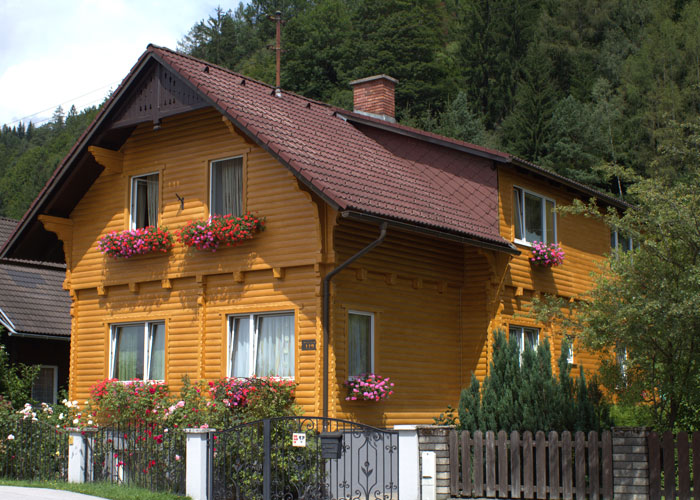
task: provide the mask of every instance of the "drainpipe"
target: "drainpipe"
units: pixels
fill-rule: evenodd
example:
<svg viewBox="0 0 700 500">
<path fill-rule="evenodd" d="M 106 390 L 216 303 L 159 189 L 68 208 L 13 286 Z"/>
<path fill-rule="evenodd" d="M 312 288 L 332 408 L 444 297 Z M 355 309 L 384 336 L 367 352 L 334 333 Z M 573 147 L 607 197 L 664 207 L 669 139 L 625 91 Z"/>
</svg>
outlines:
<svg viewBox="0 0 700 500">
<path fill-rule="evenodd" d="M 355 254 L 342 264 L 332 270 L 324 277 L 323 306 L 323 417 L 328 419 L 329 395 L 329 338 L 330 302 L 330 282 L 333 277 L 353 262 L 364 255 L 383 242 L 385 238 L 387 229 L 387 223 L 383 222 L 380 226 L 380 233 L 379 237 Z M 326 424 L 324 419 L 324 429 Z"/>
</svg>

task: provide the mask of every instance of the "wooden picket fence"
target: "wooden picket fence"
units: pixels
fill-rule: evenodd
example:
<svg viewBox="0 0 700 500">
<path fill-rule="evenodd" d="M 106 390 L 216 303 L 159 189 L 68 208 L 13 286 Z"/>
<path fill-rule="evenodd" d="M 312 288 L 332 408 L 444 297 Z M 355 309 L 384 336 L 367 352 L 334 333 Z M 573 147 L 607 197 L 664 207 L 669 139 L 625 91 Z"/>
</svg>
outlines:
<svg viewBox="0 0 700 500">
<path fill-rule="evenodd" d="M 612 439 L 610 431 L 604 431 L 599 438 L 597 432 L 590 432 L 587 437 L 583 432 L 577 432 L 574 439 L 569 431 L 562 432 L 561 439 L 556 432 L 550 432 L 547 440 L 543 431 L 538 431 L 533 439 L 532 432 L 526 431 L 522 437 L 515 431 L 508 436 L 504 430 L 495 435 L 491 430 L 484 434 L 479 430 L 472 434 L 466 431 L 459 432 L 452 430 L 449 439 L 451 496 L 456 497 L 487 498 L 566 499 L 613 499 Z"/>
<path fill-rule="evenodd" d="M 682 500 L 700 500 L 700 473 L 693 473 L 695 457 L 700 457 L 700 432 L 694 432 L 691 436 L 686 432 L 679 432 L 675 437 L 672 432 L 668 431 L 660 435 L 652 431 L 648 437 L 649 485 L 649 500 L 672 499 L 678 498 Z"/>
</svg>

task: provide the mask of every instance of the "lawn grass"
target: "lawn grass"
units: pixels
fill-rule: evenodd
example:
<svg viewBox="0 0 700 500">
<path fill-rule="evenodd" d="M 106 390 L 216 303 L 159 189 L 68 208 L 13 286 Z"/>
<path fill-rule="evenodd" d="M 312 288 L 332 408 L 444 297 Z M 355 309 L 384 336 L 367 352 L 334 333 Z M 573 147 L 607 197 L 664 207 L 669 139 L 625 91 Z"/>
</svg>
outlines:
<svg viewBox="0 0 700 500">
<path fill-rule="evenodd" d="M 146 489 L 110 483 L 97 482 L 95 483 L 71 483 L 55 481 L 26 481 L 18 480 L 0 479 L 0 485 L 40 488 L 45 488 L 63 490 L 86 494 L 113 500 L 191 500 L 190 497 L 180 496 L 171 493 L 155 492 Z"/>
</svg>

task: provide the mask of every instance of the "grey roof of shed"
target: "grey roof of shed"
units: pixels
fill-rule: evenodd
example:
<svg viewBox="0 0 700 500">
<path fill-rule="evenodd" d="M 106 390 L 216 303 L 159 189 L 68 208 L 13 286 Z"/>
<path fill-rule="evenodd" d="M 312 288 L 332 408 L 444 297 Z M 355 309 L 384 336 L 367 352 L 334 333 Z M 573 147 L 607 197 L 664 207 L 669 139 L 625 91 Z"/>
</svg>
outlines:
<svg viewBox="0 0 700 500">
<path fill-rule="evenodd" d="M 0 264 L 0 325 L 4 326 L 13 334 L 24 334 L 69 337 L 71 328 L 70 311 L 70 295 L 62 287 L 65 276 L 65 270 L 48 267 L 38 262 L 22 262 L 3 260 Z M 0 247 L 18 224 L 16 220 L 0 218 Z"/>
</svg>

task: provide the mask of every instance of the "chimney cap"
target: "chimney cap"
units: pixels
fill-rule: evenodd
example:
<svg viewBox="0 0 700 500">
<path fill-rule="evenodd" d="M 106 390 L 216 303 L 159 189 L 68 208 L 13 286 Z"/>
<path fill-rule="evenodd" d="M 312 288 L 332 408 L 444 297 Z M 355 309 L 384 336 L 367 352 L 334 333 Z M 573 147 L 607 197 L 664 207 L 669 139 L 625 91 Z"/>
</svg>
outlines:
<svg viewBox="0 0 700 500">
<path fill-rule="evenodd" d="M 353 86 L 359 84 L 370 82 L 375 80 L 384 79 L 388 80 L 396 85 L 399 81 L 396 79 L 385 74 L 379 74 L 381 75 L 376 75 L 359 79 L 349 82 L 349 85 Z"/>
</svg>

